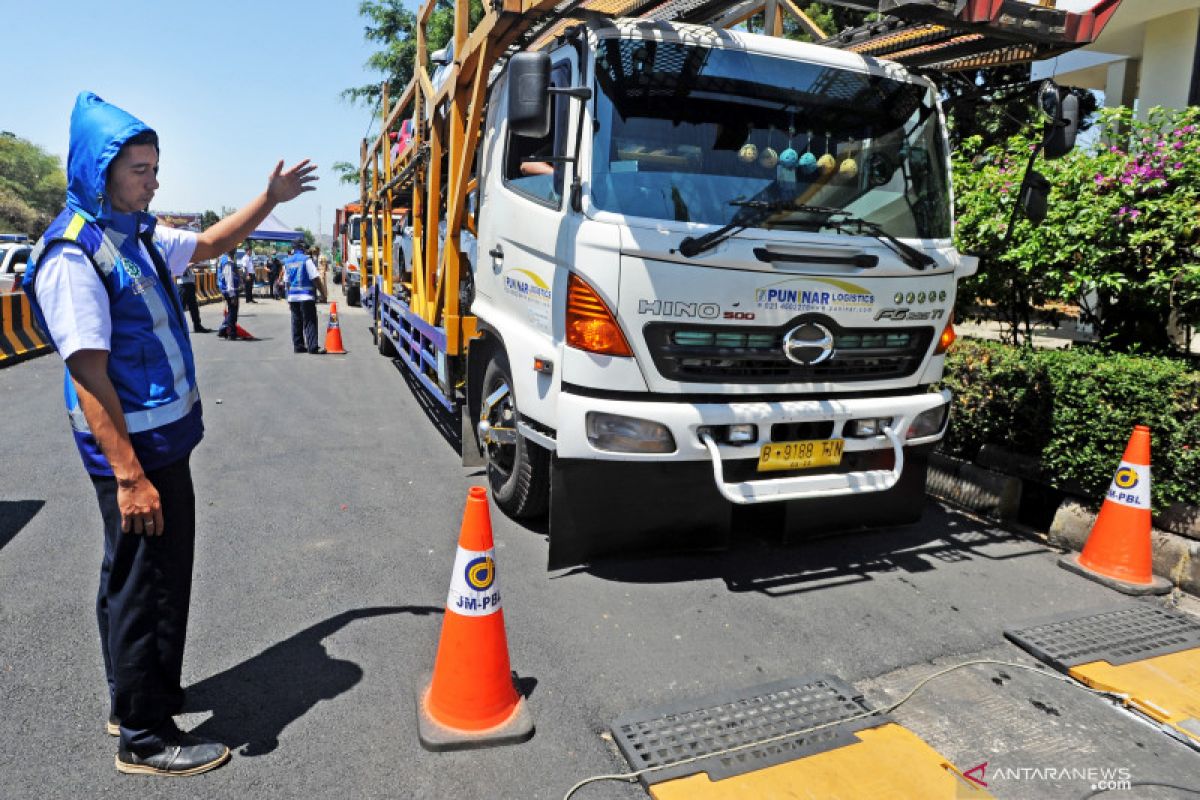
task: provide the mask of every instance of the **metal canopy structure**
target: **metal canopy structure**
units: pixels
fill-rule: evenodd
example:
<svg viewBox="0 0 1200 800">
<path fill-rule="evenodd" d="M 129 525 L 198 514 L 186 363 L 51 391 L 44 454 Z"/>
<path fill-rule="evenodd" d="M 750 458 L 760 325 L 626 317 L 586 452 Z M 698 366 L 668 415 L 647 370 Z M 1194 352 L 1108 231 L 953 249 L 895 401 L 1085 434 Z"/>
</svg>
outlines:
<svg viewBox="0 0 1200 800">
<path fill-rule="evenodd" d="M 927 69 L 949 71 L 1023 62 L 1062 53 L 1093 41 L 1113 15 L 1121 0 L 1099 0 L 1091 10 L 1078 14 L 1054 8 L 1052 0 L 828 0 L 834 4 L 880 13 L 879 21 L 829 37 L 805 14 L 795 0 L 491 0 L 476 26 L 469 26 L 469 0 L 454 0 L 453 63 L 445 66 L 436 83 L 428 70 L 429 52 L 426 28 L 437 0 L 426 0 L 417 17 L 415 75 L 397 102 L 383 85 L 381 133 L 373 142 L 362 142 L 359 182 L 364 215 L 389 220 L 395 207 L 412 204 L 412 261 L 399 275 L 382 261 L 395 252 L 392 225 L 382 225 L 383 241 L 364 258 L 363 295 L 393 345 L 416 376 L 449 409 L 457 405 L 467 344 L 476 334 L 476 319 L 467 312 L 470 272 L 460 247 L 460 231 L 475 233 L 475 221 L 466 201 L 477 186 L 474 171 L 490 76 L 514 51 L 544 48 L 568 28 L 594 19 L 624 17 L 732 28 L 761 13 L 765 33 L 782 36 L 786 14 L 824 45 Z M 393 155 L 392 136 L 411 117 L 415 135 L 404 151 Z"/>
</svg>

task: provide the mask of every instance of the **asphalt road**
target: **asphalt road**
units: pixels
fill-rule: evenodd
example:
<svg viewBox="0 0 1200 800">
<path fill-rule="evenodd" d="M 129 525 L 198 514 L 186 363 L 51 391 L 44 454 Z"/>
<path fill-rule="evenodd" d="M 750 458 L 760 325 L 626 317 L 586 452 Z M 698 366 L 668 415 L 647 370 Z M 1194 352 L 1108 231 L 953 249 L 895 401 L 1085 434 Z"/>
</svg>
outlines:
<svg viewBox="0 0 1200 800">
<path fill-rule="evenodd" d="M 426 753 L 417 742 L 413 690 L 432 666 L 466 490 L 483 481 L 479 470 L 462 468 L 453 446 L 454 425 L 415 395 L 400 369 L 375 353 L 362 309 L 340 308 L 347 357 L 292 354 L 285 303 L 243 306 L 242 325 L 263 340 L 225 343 L 210 335 L 195 338 L 208 435 L 191 460 L 197 488 L 199 540 L 185 676 L 189 708 L 181 723 L 230 744 L 235 759 L 216 772 L 184 780 L 121 776 L 112 767 L 115 742 L 102 732 L 107 706 L 93 613 L 102 535 L 95 500 L 72 445 L 61 403 L 61 361 L 53 355 L 0 370 L 4 456 L 0 484 L 0 798 L 324 798 L 560 798 L 578 779 L 628 770 L 606 731 L 613 719 L 637 708 L 799 676 L 828 672 L 856 685 L 873 705 L 885 705 L 940 667 L 979 658 L 1035 663 L 1001 636 L 1002 629 L 1025 620 L 1130 601 L 1056 567 L 1056 554 L 1034 539 L 1011 534 L 933 503 L 918 526 L 785 546 L 747 534 L 727 552 L 614 559 L 583 569 L 546 572 L 546 536 L 492 513 L 512 664 L 538 727 L 533 740 L 517 746 L 455 753 Z M 929 684 L 894 715 L 963 770 L 981 763 L 1028 771 L 988 787 L 997 798 L 1083 797 L 1087 781 L 1047 774 L 1046 769 L 1126 768 L 1134 780 L 1200 785 L 1200 754 L 1077 688 L 1013 668 L 988 665 L 963 668 Z M 607 781 L 582 788 L 575 800 L 646 797 L 639 786 Z M 1171 789 L 1138 787 L 1137 797 L 1181 797 Z M 208 305 L 205 322 L 215 328 L 220 311 Z"/>
</svg>

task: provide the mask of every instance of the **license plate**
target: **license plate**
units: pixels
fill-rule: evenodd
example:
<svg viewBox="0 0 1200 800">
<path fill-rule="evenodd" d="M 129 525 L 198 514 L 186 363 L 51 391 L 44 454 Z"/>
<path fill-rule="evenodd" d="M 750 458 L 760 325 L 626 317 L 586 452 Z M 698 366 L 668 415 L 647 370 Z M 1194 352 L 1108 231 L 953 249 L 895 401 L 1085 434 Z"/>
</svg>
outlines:
<svg viewBox="0 0 1200 800">
<path fill-rule="evenodd" d="M 830 439 L 826 440 L 807 440 L 771 443 L 763 445 L 758 464 L 758 471 L 792 470 L 826 466 L 835 466 L 841 463 L 844 445 L 844 439 Z"/>
</svg>

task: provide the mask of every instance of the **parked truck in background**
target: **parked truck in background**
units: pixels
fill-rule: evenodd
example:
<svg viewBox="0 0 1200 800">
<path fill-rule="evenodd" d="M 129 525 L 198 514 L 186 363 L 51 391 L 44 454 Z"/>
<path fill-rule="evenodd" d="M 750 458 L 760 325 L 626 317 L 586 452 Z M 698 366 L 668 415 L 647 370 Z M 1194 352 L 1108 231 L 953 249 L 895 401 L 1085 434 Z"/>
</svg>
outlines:
<svg viewBox="0 0 1200 800">
<path fill-rule="evenodd" d="M 398 191 L 412 192 L 413 226 L 408 263 L 395 267 L 389 231 L 382 231 L 384 264 L 368 268 L 363 299 L 373 312 L 381 352 L 400 359 L 448 411 L 461 413 L 463 463 L 482 459 L 496 505 L 517 519 L 547 515 L 551 568 L 650 543 L 718 544 L 740 527 L 775 528 L 788 534 L 913 522 L 922 514 L 927 459 L 946 430 L 950 393 L 935 389 L 954 335 L 952 315 L 957 281 L 975 272 L 977 260 L 954 249 L 949 149 L 938 87 L 924 74 L 848 50 L 726 30 L 744 4 L 668 2 L 661 17 L 558 19 L 551 3 L 510 0 L 490 8 L 473 32 L 466 29 L 466 0 L 458 0 L 453 65 L 442 86 L 434 88 L 423 68 L 394 106 L 385 95 L 382 136 L 362 153 L 362 206 L 389 215 Z M 920 65 L 950 68 L 965 58 L 1004 58 L 1021 42 L 1032 52 L 1063 51 L 1098 33 L 1106 17 L 1081 30 L 1080 16 L 1010 0 L 948 4 L 935 0 L 898 0 L 927 31 L 922 48 L 950 48 Z M 1055 156 L 1069 149 L 1071 104 L 1049 87 Z M 413 144 L 393 160 L 387 133 L 412 118 Z M 1030 180 L 1021 199 L 1030 210 L 1045 202 L 1045 186 Z M 432 1 L 418 15 L 418 64 L 426 63 L 424 32 Z"/>
<path fill-rule="evenodd" d="M 348 305 L 360 306 L 362 277 L 364 271 L 369 271 L 378 259 L 378 264 L 399 264 L 404 262 L 406 257 L 403 253 L 385 255 L 376 244 L 383 241 L 381 215 L 364 216 L 362 203 L 351 202 L 335 211 L 335 222 L 333 235 L 341 260 L 340 280 L 343 294 Z M 397 208 L 391 210 L 393 241 L 402 241 L 408 218 L 407 209 Z"/>
</svg>

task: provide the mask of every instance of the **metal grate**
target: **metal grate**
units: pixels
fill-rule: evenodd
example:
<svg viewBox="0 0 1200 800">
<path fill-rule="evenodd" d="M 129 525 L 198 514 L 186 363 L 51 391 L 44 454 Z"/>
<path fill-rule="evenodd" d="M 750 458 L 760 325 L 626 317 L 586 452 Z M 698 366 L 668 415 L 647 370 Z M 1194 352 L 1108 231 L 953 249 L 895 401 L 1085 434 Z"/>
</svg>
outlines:
<svg viewBox="0 0 1200 800">
<path fill-rule="evenodd" d="M 1034 656 L 1064 672 L 1075 666 L 1102 660 L 1115 666 L 1200 646 L 1200 622 L 1185 614 L 1148 604 L 1057 617 L 1033 623 L 1025 627 L 1003 631 L 1005 637 Z"/>
<path fill-rule="evenodd" d="M 672 323 L 650 323 L 644 328 L 645 339 L 656 367 L 666 379 L 689 382 L 742 383 L 834 382 L 895 379 L 909 376 L 916 371 L 932 340 L 933 329 L 926 327 L 876 329 L 860 328 L 843 328 L 827 320 L 821 322 L 835 334 L 835 353 L 825 361 L 814 365 L 796 364 L 784 355 L 783 336 L 798 323 L 794 320 L 779 328 L 681 325 Z"/>
<path fill-rule="evenodd" d="M 641 777 L 645 785 L 706 771 L 711 780 L 720 780 L 857 742 L 854 732 L 891 721 L 882 714 L 846 722 L 847 718 L 870 711 L 860 694 L 850 685 L 833 676 L 823 675 L 782 681 L 636 711 L 616 719 L 610 728 L 622 753 L 634 770 L 663 767 Z M 725 749 L 829 723 L 838 723 L 822 730 L 719 756 L 711 755 Z M 690 758 L 699 758 L 695 762 L 670 766 Z"/>
</svg>

